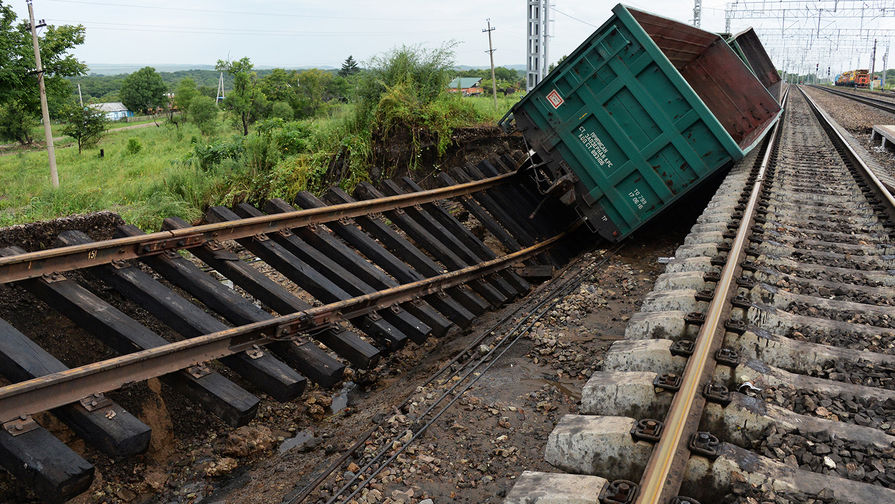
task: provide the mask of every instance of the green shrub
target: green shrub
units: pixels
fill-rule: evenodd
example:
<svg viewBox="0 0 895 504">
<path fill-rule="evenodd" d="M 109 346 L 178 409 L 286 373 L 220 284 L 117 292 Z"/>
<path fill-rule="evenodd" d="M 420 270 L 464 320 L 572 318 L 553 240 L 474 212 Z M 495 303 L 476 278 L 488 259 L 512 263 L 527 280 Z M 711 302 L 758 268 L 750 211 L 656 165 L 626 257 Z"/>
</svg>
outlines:
<svg viewBox="0 0 895 504">
<path fill-rule="evenodd" d="M 292 108 L 288 102 L 284 101 L 278 101 L 273 103 L 270 116 L 274 118 L 279 118 L 287 121 L 291 121 L 294 117 L 294 112 Z"/>
<path fill-rule="evenodd" d="M 312 134 L 314 133 L 314 128 L 309 124 L 305 122 L 290 122 L 284 124 L 282 128 L 277 129 L 274 133 L 274 138 L 282 154 L 289 155 L 307 152 L 310 147 Z"/>
<path fill-rule="evenodd" d="M 129 138 L 126 146 L 126 150 L 127 154 L 131 155 L 135 155 L 139 153 L 142 149 L 142 144 L 139 139 L 135 138 Z"/>
<path fill-rule="evenodd" d="M 199 128 L 203 135 L 208 136 L 214 134 L 218 125 L 217 121 L 218 109 L 214 99 L 200 95 L 192 98 L 189 104 L 189 112 L 190 118 Z"/>
<path fill-rule="evenodd" d="M 440 48 L 429 50 L 412 46 L 404 46 L 374 58 L 365 66 L 369 69 L 362 74 L 358 87 L 359 115 L 369 119 L 375 112 L 383 95 L 393 88 L 401 85 L 411 101 L 424 105 L 433 101 L 443 94 L 454 72 L 454 44 L 448 44 Z"/>
<path fill-rule="evenodd" d="M 427 50 L 406 46 L 374 59 L 369 72 L 365 74 L 360 86 L 362 99 L 357 112 L 358 123 L 369 124 L 377 141 L 385 142 L 396 133 L 407 133 L 411 136 L 410 169 L 415 169 L 422 153 L 423 141 L 435 141 L 438 156 L 443 155 L 450 144 L 453 129 L 459 126 L 477 122 L 485 118 L 468 100 L 461 100 L 447 92 L 446 87 L 454 72 L 452 46 L 448 45 L 436 50 Z"/>
<path fill-rule="evenodd" d="M 244 152 L 243 137 L 235 136 L 229 141 L 219 140 L 209 144 L 202 143 L 198 142 L 194 144 L 193 151 L 186 159 L 190 163 L 195 162 L 204 171 L 208 171 L 213 167 L 219 164 L 226 159 L 236 160 L 241 158 Z"/>
<path fill-rule="evenodd" d="M 282 120 L 274 119 L 261 122 L 256 132 L 246 137 L 244 142 L 245 150 L 245 163 L 251 169 L 253 173 L 263 172 L 267 172 L 275 166 L 280 157 L 280 153 L 277 148 L 277 144 L 273 134 L 276 127 L 282 124 Z"/>
</svg>

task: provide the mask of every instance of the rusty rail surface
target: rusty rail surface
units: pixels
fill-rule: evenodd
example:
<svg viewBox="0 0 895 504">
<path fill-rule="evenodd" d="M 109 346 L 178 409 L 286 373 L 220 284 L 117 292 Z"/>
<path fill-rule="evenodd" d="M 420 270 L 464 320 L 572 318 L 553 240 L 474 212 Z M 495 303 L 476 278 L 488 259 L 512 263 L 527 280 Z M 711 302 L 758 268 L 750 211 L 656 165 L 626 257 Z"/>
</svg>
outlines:
<svg viewBox="0 0 895 504">
<path fill-rule="evenodd" d="M 114 390 L 126 384 L 160 376 L 275 341 L 291 340 L 301 334 L 330 323 L 376 311 L 452 287 L 503 269 L 516 262 L 536 256 L 566 236 L 580 226 L 581 221 L 577 221 L 568 230 L 524 249 L 474 265 L 422 280 L 312 308 L 307 310 L 172 343 L 16 383 L 0 388 L 0 423 L 51 409 L 77 401 L 92 394 Z M 506 177 L 495 177 L 490 180 L 493 185 Z"/>
<path fill-rule="evenodd" d="M 689 358 L 683 374 L 680 388 L 674 397 L 664 422 L 663 435 L 654 447 L 640 482 L 640 489 L 635 503 L 640 504 L 664 504 L 677 494 L 680 487 L 689 453 L 687 439 L 697 430 L 705 403 L 699 392 L 711 377 L 715 366 L 714 353 L 722 343 L 725 331 L 722 321 L 730 309 L 729 301 L 735 293 L 733 280 L 740 267 L 764 178 L 782 122 L 782 117 L 773 129 L 742 219 L 740 223 L 704 321 L 697 336 L 693 353 Z M 785 107 L 786 94 L 780 104 Z"/>
<path fill-rule="evenodd" d="M 470 194 L 500 185 L 515 176 L 516 171 L 496 176 L 453 186 L 399 195 L 316 208 L 203 225 L 130 237 L 113 239 L 87 244 L 54 248 L 7 257 L 0 257 L 0 284 L 39 277 L 45 274 L 57 273 L 112 263 L 113 261 L 133 259 L 160 254 L 168 250 L 189 249 L 216 240 L 230 240 L 355 217 L 388 211 Z"/>
</svg>

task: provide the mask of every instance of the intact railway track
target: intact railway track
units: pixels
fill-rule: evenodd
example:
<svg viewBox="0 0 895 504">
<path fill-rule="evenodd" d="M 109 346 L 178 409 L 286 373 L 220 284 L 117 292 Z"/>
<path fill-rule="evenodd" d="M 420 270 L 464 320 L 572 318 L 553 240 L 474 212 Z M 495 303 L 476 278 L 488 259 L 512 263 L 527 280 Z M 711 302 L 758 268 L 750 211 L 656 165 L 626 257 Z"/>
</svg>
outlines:
<svg viewBox="0 0 895 504">
<path fill-rule="evenodd" d="M 823 90 L 829 93 L 850 99 L 857 102 L 865 104 L 883 111 L 895 114 L 895 102 L 891 99 L 869 96 L 869 92 L 854 92 L 846 91 L 825 86 L 810 86 L 813 88 Z"/>
<path fill-rule="evenodd" d="M 0 390 L 0 464 L 47 501 L 63 501 L 85 491 L 93 480 L 94 467 L 31 417 L 48 410 L 87 443 L 115 458 L 145 452 L 152 434 L 148 426 L 104 394 L 125 385 L 157 377 L 232 427 L 247 424 L 257 413 L 261 392 L 280 402 L 300 398 L 309 380 L 325 388 L 340 382 L 345 367 L 370 368 L 384 354 L 428 338 L 449 336 L 474 323 L 476 316 L 528 292 L 530 283 L 512 267 L 526 265 L 542 277 L 563 260 L 564 253 L 551 248 L 577 227 L 571 218 L 563 230 L 534 194 L 518 183 L 516 170 L 525 157 L 519 153 L 439 175 L 440 189 L 424 190 L 409 178 L 383 183 L 384 194 L 367 183 L 357 189 L 358 200 L 335 188 L 322 199 L 301 192 L 294 202 L 302 211 L 282 200 L 269 200 L 261 210 L 245 203 L 233 209 L 215 206 L 208 211 L 205 224 L 194 227 L 179 219 L 166 219 L 163 232 L 147 234 L 133 226 L 119 226 L 116 239 L 95 241 L 79 230 L 60 233 L 57 248 L 29 252 L 15 247 L 0 250 L 0 283 L 7 289 L 24 289 L 120 355 L 70 368 L 17 328 L 0 319 L 0 373 L 8 382 Z M 474 217 L 506 253 L 499 256 L 444 207 L 448 200 Z M 167 328 L 161 333 L 103 297 L 111 292 L 139 306 Z M 294 293 L 275 278 L 285 278 L 301 290 Z M 240 376 L 240 385 L 224 376 L 229 373 Z M 266 265 L 269 275 L 252 263 Z"/>
<path fill-rule="evenodd" d="M 546 461 L 566 473 L 524 473 L 506 499 L 507 503 L 566 502 L 641 503 L 792 502 L 895 502 L 895 283 L 892 240 L 895 200 L 840 137 L 841 130 L 798 89 L 790 89 L 784 117 L 760 149 L 735 166 L 627 328 L 626 339 L 615 343 L 605 357 L 605 365 L 584 387 L 578 415 L 564 416 L 547 440 Z"/>
</svg>

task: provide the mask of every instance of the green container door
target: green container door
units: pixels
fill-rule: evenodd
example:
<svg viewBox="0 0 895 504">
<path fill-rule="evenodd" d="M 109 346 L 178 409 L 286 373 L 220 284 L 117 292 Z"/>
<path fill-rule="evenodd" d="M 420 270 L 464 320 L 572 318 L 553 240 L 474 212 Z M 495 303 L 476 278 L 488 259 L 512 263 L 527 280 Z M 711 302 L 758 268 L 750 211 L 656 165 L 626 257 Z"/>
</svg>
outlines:
<svg viewBox="0 0 895 504">
<path fill-rule="evenodd" d="M 738 160 L 760 137 L 750 122 L 757 122 L 763 130 L 772 123 L 779 109 L 760 110 L 756 118 L 745 119 L 741 116 L 756 88 L 735 104 L 721 103 L 729 89 L 717 86 L 718 76 L 698 75 L 719 53 L 734 59 L 740 72 L 732 77 L 748 79 L 773 105 L 777 104 L 724 42 L 715 35 L 690 28 L 699 36 L 672 52 L 670 60 L 626 7 L 619 5 L 610 19 L 512 109 L 516 124 L 542 161 L 547 163 L 556 179 L 571 171 L 577 181 L 574 190 L 575 207 L 602 236 L 614 241 L 625 237 L 713 172 L 733 160 Z M 719 108 L 735 109 L 721 111 L 724 124 L 681 74 L 691 72 L 691 80 L 706 89 L 706 101 Z M 685 60 L 690 44 L 702 48 L 700 57 Z M 639 12 L 647 24 L 657 19 L 665 22 L 655 33 L 667 28 L 667 20 Z M 682 72 L 671 61 L 678 57 Z M 725 84 L 732 76 L 724 75 Z"/>
</svg>

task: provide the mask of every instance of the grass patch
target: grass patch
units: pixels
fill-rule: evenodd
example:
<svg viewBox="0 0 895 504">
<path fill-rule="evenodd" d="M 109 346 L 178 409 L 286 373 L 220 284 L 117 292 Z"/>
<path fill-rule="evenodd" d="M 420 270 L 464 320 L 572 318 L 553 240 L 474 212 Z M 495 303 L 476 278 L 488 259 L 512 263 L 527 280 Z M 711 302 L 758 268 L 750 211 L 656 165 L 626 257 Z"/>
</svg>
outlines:
<svg viewBox="0 0 895 504">
<path fill-rule="evenodd" d="M 474 96 L 462 98 L 467 101 L 473 106 L 484 122 L 491 124 L 496 124 L 510 109 L 514 105 L 524 97 L 524 92 L 519 92 L 506 96 L 498 94 L 497 106 L 495 109 L 493 97 L 487 96 Z"/>
<path fill-rule="evenodd" d="M 157 229 L 164 217 L 176 215 L 188 219 L 194 219 L 200 215 L 201 207 L 197 207 L 194 191 L 184 189 L 188 183 L 201 190 L 195 194 L 207 194 L 209 176 L 189 175 L 196 170 L 184 164 L 182 159 L 192 151 L 191 137 L 199 132 L 191 126 L 184 126 L 179 132 L 169 127 L 136 129 L 125 134 L 107 135 L 96 148 L 86 150 L 79 156 L 76 147 L 63 147 L 56 150 L 60 189 L 50 187 L 46 152 L 42 150 L 0 156 L 0 226 L 53 218 L 71 214 L 108 210 L 118 212 L 127 220 L 146 229 Z M 137 140 L 144 147 L 136 154 L 129 153 L 127 147 L 130 140 Z M 98 155 L 100 147 L 106 152 L 102 159 Z"/>
</svg>

